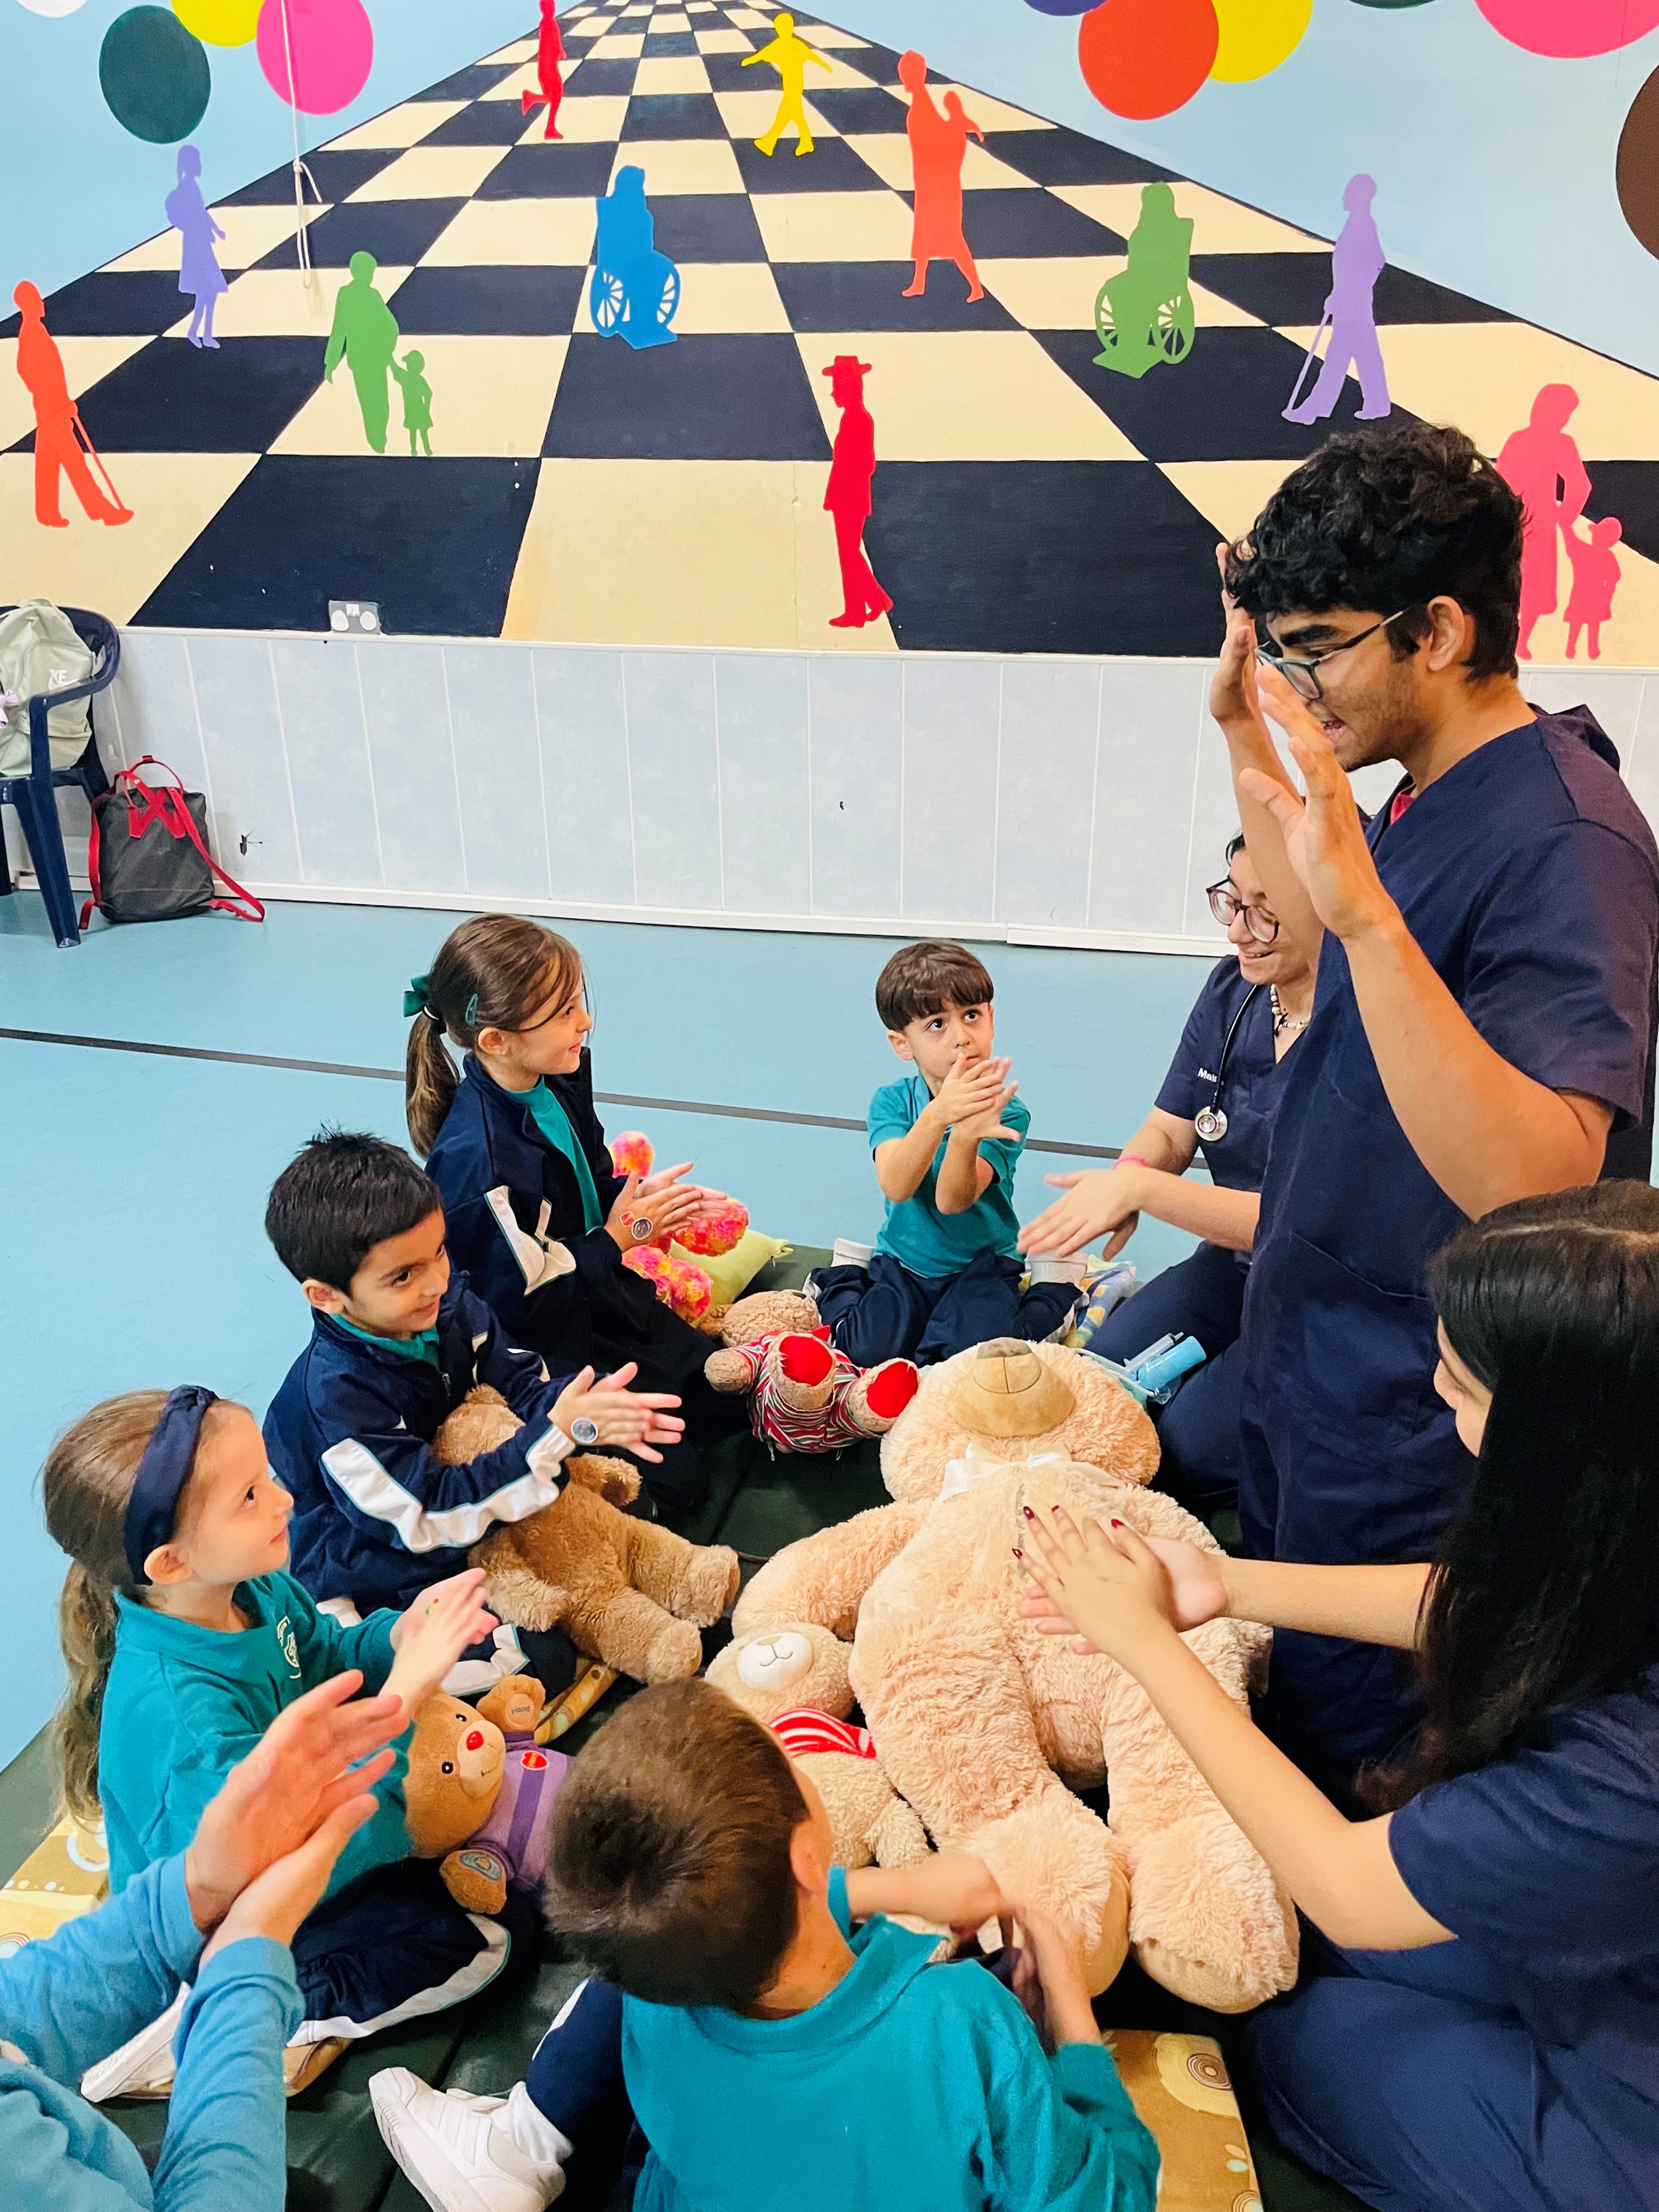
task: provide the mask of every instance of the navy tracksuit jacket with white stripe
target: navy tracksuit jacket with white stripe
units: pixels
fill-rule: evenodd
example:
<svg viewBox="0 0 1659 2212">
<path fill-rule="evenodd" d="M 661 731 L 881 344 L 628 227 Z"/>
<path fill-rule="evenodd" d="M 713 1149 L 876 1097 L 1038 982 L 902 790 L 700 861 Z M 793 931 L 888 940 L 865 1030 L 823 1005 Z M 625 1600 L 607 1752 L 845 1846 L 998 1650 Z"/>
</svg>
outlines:
<svg viewBox="0 0 1659 2212">
<path fill-rule="evenodd" d="M 437 1316 L 438 1364 L 354 1334 L 318 1313 L 311 1344 L 293 1366 L 270 1407 L 264 1430 L 271 1469 L 296 1501 L 290 1527 L 291 1573 L 316 1600 L 348 1597 L 363 1613 L 376 1607 L 405 1607 L 424 1587 L 465 1568 L 467 1551 L 497 1522 L 519 1521 L 554 1501 L 562 1485 L 562 1462 L 574 1446 L 547 1419 L 569 1376 L 551 1376 L 539 1355 L 512 1346 L 489 1310 L 454 1273 Z M 506 1443 L 463 1466 L 441 1463 L 429 1447 L 441 1423 L 476 1384 L 497 1389 L 526 1424 Z"/>
</svg>

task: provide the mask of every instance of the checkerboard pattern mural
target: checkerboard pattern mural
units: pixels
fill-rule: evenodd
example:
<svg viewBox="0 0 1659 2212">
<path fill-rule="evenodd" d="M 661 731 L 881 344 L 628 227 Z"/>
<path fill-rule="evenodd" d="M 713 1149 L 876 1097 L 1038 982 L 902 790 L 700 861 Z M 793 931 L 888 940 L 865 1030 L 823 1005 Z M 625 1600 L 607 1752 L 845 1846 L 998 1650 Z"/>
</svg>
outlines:
<svg viewBox="0 0 1659 2212">
<path fill-rule="evenodd" d="M 286 167 L 212 204 L 228 289 L 216 301 L 216 351 L 188 344 L 177 231 L 164 232 L 49 297 L 46 314 L 83 421 L 134 520 L 43 529 L 33 520 L 30 397 L 12 371 L 17 320 L 0 326 L 0 600 L 42 593 L 140 624 L 322 630 L 330 599 L 374 600 L 391 632 L 633 644 L 1185 655 L 1214 649 L 1213 544 L 1243 530 L 1279 479 L 1358 405 L 1352 380 L 1329 425 L 1293 426 L 1282 415 L 1330 288 L 1330 242 L 1006 102 L 991 88 L 956 88 L 979 129 L 963 164 L 963 228 L 985 290 L 977 301 L 949 259 L 933 262 L 924 296 L 909 298 L 913 175 L 896 54 L 803 15 L 811 153 L 757 148 L 780 98 L 775 71 L 743 64 L 772 37 L 772 6 L 586 0 L 560 18 L 568 53 L 558 142 L 520 97 L 537 88 L 536 40 L 530 35 L 311 153 L 304 225 L 313 275 L 301 273 L 293 179 Z M 1593 482 L 1588 515 L 1621 518 L 1620 598 L 1601 641 L 1604 661 L 1659 664 L 1659 380 L 1393 268 L 1376 286 L 1376 318 L 1395 410 L 1460 423 L 1494 453 L 1546 382 L 1570 383 L 1580 398 L 1571 428 Z M 1096 298 L 1124 263 L 1146 184 L 1164 180 L 1192 226 L 1190 352 L 1134 380 L 1097 364 Z M 595 330 L 591 307 L 596 202 L 626 164 L 642 167 L 657 247 L 680 272 L 672 343 L 635 351 Z M 337 294 L 360 252 L 431 392 L 431 456 L 411 454 L 395 386 L 386 452 L 371 451 L 349 374 L 323 374 Z M 862 362 L 878 458 L 864 546 L 893 610 L 860 629 L 830 626 L 842 604 L 834 523 L 823 503 L 838 415 L 825 369 L 847 354 Z M 1534 657 L 1563 658 L 1561 613 L 1540 622 Z"/>
</svg>

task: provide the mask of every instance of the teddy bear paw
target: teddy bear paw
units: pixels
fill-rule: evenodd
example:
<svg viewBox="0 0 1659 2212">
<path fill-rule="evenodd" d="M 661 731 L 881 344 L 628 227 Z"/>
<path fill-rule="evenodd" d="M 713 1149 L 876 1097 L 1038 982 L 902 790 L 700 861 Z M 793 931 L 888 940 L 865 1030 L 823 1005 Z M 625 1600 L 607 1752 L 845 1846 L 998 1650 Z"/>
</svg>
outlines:
<svg viewBox="0 0 1659 2212">
<path fill-rule="evenodd" d="M 639 1679 L 648 1685 L 687 1680 L 696 1674 L 703 1662 L 701 1632 L 689 1621 L 667 1618 L 652 1638 L 641 1662 Z"/>
<path fill-rule="evenodd" d="M 720 1620 L 737 1595 L 742 1572 L 736 1552 L 726 1546 L 699 1547 L 685 1568 L 672 1609 L 681 1620 L 701 1629 Z"/>
</svg>

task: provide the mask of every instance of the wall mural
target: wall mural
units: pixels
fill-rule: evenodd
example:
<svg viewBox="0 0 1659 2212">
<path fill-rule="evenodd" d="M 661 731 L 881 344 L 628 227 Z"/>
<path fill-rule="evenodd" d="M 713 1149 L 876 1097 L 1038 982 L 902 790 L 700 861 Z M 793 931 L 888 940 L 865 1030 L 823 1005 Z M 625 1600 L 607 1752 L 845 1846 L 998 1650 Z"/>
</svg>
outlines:
<svg viewBox="0 0 1659 2212">
<path fill-rule="evenodd" d="M 46 297 L 25 280 L 0 331 L 0 599 L 42 593 L 143 624 L 319 630 L 331 599 L 374 600 L 392 632 L 597 642 L 1202 655 L 1215 645 L 1212 550 L 1334 426 L 1409 416 L 1462 423 L 1498 459 L 1529 508 L 1523 628 L 1530 655 L 1659 664 L 1659 380 L 1389 264 L 1387 194 L 1355 173 L 1320 237 L 834 24 L 743 0 L 545 0 L 527 35 L 251 184 L 211 175 L 193 138 L 211 98 L 210 49 L 252 44 L 270 91 L 299 117 L 337 112 L 364 88 L 374 37 L 362 0 L 178 0 L 118 14 L 103 38 L 98 76 L 110 112 L 155 149 L 156 234 Z M 1276 68 L 1306 31 L 1313 0 L 1025 1 L 1046 15 L 1079 15 L 1079 60 L 1095 97 L 1122 115 L 1156 113 L 1214 74 L 1238 82 Z M 1636 234 L 1659 252 L 1659 72 L 1638 97 L 1618 153 L 1620 200 Z M 1480 0 L 1493 28 L 1537 54 L 1590 52 L 1601 0 Z M 1659 0 L 1604 6 L 1607 44 L 1650 28 Z"/>
</svg>

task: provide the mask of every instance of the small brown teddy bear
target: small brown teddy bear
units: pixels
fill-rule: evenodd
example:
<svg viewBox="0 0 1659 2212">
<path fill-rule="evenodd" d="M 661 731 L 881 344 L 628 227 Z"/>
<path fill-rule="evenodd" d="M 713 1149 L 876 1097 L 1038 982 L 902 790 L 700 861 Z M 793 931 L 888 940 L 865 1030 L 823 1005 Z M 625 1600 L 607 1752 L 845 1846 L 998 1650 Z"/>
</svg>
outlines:
<svg viewBox="0 0 1659 2212">
<path fill-rule="evenodd" d="M 690 1678 L 702 1665 L 702 1629 L 719 1620 L 737 1594 L 740 1572 L 737 1554 L 727 1547 L 697 1547 L 653 1522 L 625 1516 L 611 1500 L 629 1501 L 639 1490 L 639 1474 L 624 1462 L 580 1455 L 566 1462 L 567 1481 L 556 1501 L 520 1522 L 498 1525 L 469 1554 L 472 1564 L 486 1570 L 488 1603 L 504 1620 L 538 1630 L 562 1627 L 580 1650 L 637 1681 L 650 1684 Z M 471 1393 L 441 1425 L 433 1446 L 441 1460 L 461 1464 L 496 1446 L 520 1428 L 520 1421 L 496 1391 L 483 1386 Z"/>
<path fill-rule="evenodd" d="M 466 1911 L 494 1915 L 503 1910 L 509 1885 L 538 1889 L 546 1870 L 548 1823 L 554 1799 L 570 1763 L 565 1755 L 538 1747 L 533 1735 L 544 1702 L 542 1684 L 531 1676 L 510 1676 L 496 1683 L 475 1709 L 441 1692 L 423 1702 L 416 1717 L 405 1778 L 405 1814 L 414 1856 L 441 1859 L 441 1875 L 454 1900 Z"/>
<path fill-rule="evenodd" d="M 800 1291 L 752 1293 L 725 1310 L 718 1327 L 723 1346 L 705 1361 L 704 1373 L 712 1388 L 724 1393 L 749 1392 L 751 1431 L 771 1449 L 795 1454 L 826 1454 L 888 1431 L 916 1393 L 920 1376 L 911 1361 L 894 1358 L 862 1371 L 831 1345 L 813 1300 Z"/>
<path fill-rule="evenodd" d="M 706 1677 L 756 1718 L 775 1729 L 791 1757 L 811 1778 L 823 1800 L 834 1837 L 836 1863 L 848 1868 L 908 1865 L 927 1856 L 930 1845 L 920 1819 L 891 1787 L 863 1732 L 840 1729 L 854 1702 L 848 1675 L 848 1647 L 827 1630 L 811 1623 L 793 1623 L 733 1641 L 711 1661 Z M 854 1735 L 855 1748 L 804 1748 L 843 1733 Z M 816 1729 L 812 1723 L 826 1716 L 830 1726 Z"/>
</svg>

